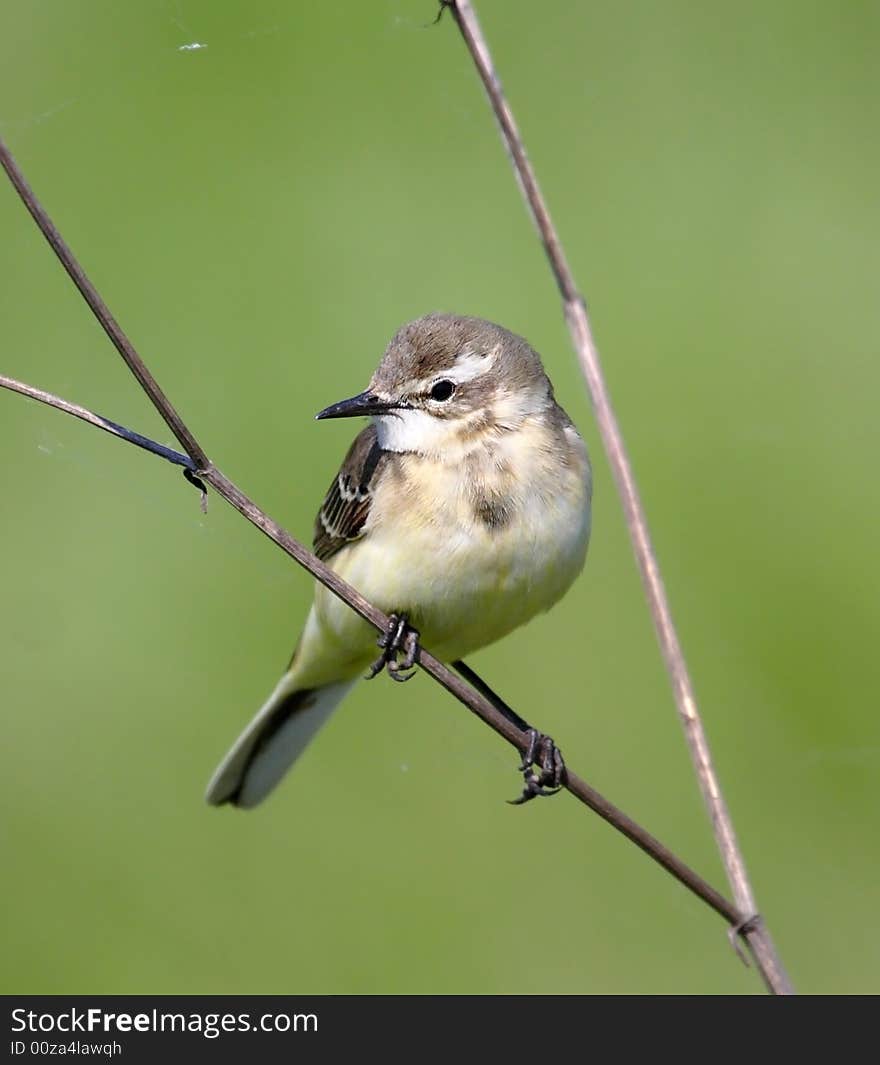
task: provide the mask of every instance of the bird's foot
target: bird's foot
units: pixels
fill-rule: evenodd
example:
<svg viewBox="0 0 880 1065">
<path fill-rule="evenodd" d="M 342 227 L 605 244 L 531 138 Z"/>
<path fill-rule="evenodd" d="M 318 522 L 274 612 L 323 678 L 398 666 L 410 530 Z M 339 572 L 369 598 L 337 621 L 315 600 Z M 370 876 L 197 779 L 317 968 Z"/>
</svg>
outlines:
<svg viewBox="0 0 880 1065">
<path fill-rule="evenodd" d="M 391 614 L 387 631 L 379 636 L 377 643 L 383 651 L 371 665 L 366 679 L 372 679 L 385 669 L 394 681 L 405 682 L 414 675 L 420 649 L 419 632 L 408 624 L 406 615 Z"/>
<path fill-rule="evenodd" d="M 518 805 L 527 802 L 536 797 L 544 797 L 557 794 L 561 790 L 565 773 L 565 764 L 561 753 L 551 738 L 533 729 L 528 729 L 529 742 L 520 766 L 524 781 L 523 795 L 514 800 L 508 800 L 511 804 Z"/>
</svg>

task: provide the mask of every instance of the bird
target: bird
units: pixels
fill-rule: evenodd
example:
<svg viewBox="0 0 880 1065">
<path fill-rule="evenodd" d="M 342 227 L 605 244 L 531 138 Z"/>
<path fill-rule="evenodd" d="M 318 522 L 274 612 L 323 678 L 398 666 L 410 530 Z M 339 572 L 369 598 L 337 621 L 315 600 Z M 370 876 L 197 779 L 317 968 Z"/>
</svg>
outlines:
<svg viewBox="0 0 880 1065">
<path fill-rule="evenodd" d="M 585 563 L 591 528 L 592 472 L 587 448 L 578 430 L 557 401 L 539 355 L 524 338 L 482 318 L 434 312 L 403 325 L 392 338 L 366 390 L 320 411 L 317 420 L 366 416 L 370 422 L 357 434 L 314 520 L 313 552 L 391 619 L 396 629 L 379 641 L 386 647 L 376 663 L 376 630 L 317 581 L 313 603 L 287 669 L 269 697 L 214 772 L 205 795 L 209 804 L 253 808 L 266 799 L 357 680 L 386 666 L 398 681 L 410 677 L 421 641 L 439 660 L 452 663 L 498 640 L 552 606 L 566 593 Z"/>
</svg>

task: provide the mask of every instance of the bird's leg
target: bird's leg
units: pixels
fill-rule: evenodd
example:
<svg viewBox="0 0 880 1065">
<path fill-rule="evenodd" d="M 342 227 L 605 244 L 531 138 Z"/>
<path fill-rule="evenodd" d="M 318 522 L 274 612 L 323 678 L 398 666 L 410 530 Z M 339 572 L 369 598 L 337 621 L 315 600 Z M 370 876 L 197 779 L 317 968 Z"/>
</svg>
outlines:
<svg viewBox="0 0 880 1065">
<path fill-rule="evenodd" d="M 522 795 L 509 803 L 516 805 L 522 804 L 536 797 L 543 797 L 557 794 L 562 786 L 565 770 L 565 766 L 561 752 L 550 737 L 530 728 L 528 732 L 529 742 L 522 758 L 520 769 L 524 778 L 524 787 Z M 537 767 L 540 771 L 536 773 L 533 767 Z"/>
<path fill-rule="evenodd" d="M 378 644 L 383 651 L 371 665 L 366 679 L 372 679 L 385 668 L 394 681 L 405 682 L 414 675 L 420 648 L 418 631 L 409 625 L 405 614 L 390 614 L 388 629 L 378 637 Z M 398 661 L 398 655 L 402 656 Z"/>
<path fill-rule="evenodd" d="M 522 804 L 536 797 L 554 795 L 560 790 L 564 779 L 565 765 L 561 753 L 551 738 L 534 729 L 509 706 L 489 685 L 462 660 L 457 660 L 452 663 L 455 669 L 507 719 L 528 737 L 528 745 L 523 754 L 520 769 L 524 778 L 524 791 L 517 800 L 508 800 L 512 804 Z M 538 766 L 540 773 L 533 772 L 533 766 Z"/>
</svg>

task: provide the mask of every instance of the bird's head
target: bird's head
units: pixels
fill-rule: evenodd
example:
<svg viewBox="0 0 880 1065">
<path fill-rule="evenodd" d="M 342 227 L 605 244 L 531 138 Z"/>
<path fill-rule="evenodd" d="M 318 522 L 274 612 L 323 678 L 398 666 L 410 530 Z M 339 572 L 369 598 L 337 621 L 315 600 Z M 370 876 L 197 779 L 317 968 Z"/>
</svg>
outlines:
<svg viewBox="0 0 880 1065">
<path fill-rule="evenodd" d="M 436 454 L 458 450 L 470 440 L 478 442 L 483 435 L 501 433 L 517 428 L 530 415 L 538 414 L 553 403 L 552 388 L 535 350 L 522 338 L 497 325 L 478 318 L 433 313 L 404 325 L 391 341 L 366 390 L 319 412 L 317 419 L 366 416 L 374 417 L 381 447 L 391 451 Z"/>
</svg>

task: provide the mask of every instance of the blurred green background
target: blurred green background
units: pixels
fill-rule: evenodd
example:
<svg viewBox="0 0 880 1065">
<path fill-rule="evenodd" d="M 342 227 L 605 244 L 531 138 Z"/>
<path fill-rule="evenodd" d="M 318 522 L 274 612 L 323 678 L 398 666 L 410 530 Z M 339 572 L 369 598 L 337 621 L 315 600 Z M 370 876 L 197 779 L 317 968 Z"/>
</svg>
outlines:
<svg viewBox="0 0 880 1065">
<path fill-rule="evenodd" d="M 3 919 L 3 992 L 472 992 L 759 992 L 759 980 L 733 957 L 719 919 L 569 796 L 515 810 L 502 801 L 518 792 L 515 754 L 428 679 L 359 686 L 271 801 L 253 814 L 207 808 L 201 797 L 210 772 L 283 669 L 311 595 L 310 579 L 216 497 L 206 517 L 177 470 L 57 413 L 0 392 L 3 521 L 0 527 Z M 877 122 L 880 9 L 875 3 L 597 4 L 483 0 L 478 9 L 594 321 L 721 775 L 762 907 L 797 986 L 804 992 L 880 991 L 878 780 L 880 773 L 877 423 L 880 236 Z M 279 1 L 34 2 L 0 7 L 0 129 L 44 203 L 154 372 L 216 462 L 292 533 L 309 539 L 313 515 L 354 427 L 313 422 L 314 411 L 361 388 L 398 324 L 435 308 L 488 316 L 531 338 L 592 449 L 597 476 L 594 538 L 586 572 L 559 608 L 471 661 L 521 711 L 557 738 L 572 766 L 721 887 L 724 881 L 646 611 L 621 516 L 552 283 L 477 81 L 450 19 L 431 29 L 431 0 L 295 4 Z M 170 438 L 5 183 L 0 188 L 1 369 L 170 443 Z"/>
</svg>

